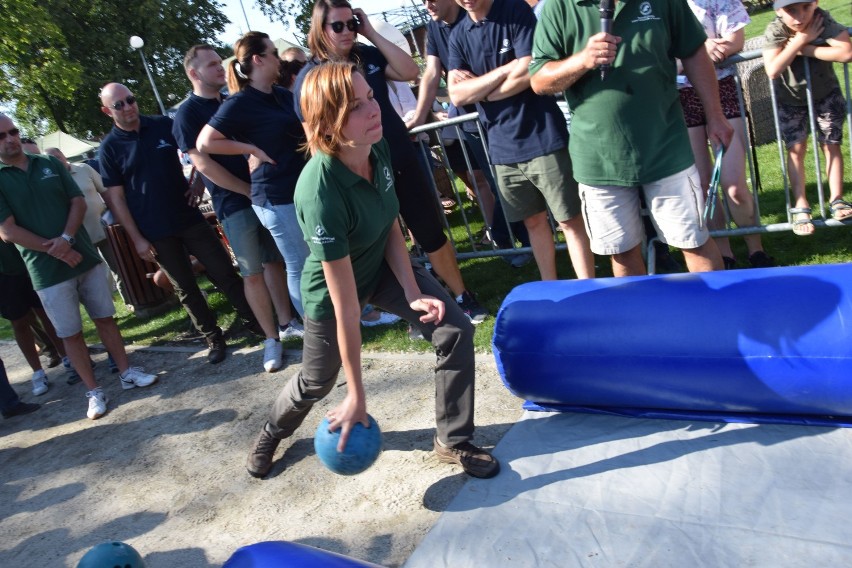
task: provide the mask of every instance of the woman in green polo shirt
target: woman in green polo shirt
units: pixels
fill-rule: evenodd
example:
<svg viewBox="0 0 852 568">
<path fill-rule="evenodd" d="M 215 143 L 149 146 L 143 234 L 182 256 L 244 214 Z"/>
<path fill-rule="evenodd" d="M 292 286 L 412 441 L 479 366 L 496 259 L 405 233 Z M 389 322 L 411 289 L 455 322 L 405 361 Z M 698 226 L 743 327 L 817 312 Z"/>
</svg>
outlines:
<svg viewBox="0 0 852 568">
<path fill-rule="evenodd" d="M 359 422 L 368 427 L 366 399 L 362 382 L 360 318 L 361 305 L 370 302 L 415 324 L 436 348 L 436 403 L 437 431 L 433 446 L 440 461 L 458 464 L 470 475 L 486 478 L 497 474 L 500 465 L 489 453 L 469 443 L 473 433 L 474 361 L 473 326 L 460 308 L 429 273 L 410 259 L 397 219 L 399 211 L 388 143 L 383 139 L 380 109 L 364 76 L 351 62 L 330 62 L 315 67 L 304 79 L 301 101 L 307 136 L 307 147 L 313 155 L 296 184 L 295 202 L 298 221 L 310 249 L 302 274 L 302 298 L 306 318 L 302 367 L 282 390 L 248 458 L 247 470 L 254 476 L 263 477 L 271 470 L 273 457 L 280 440 L 290 436 L 303 421 L 312 406 L 330 392 L 342 365 L 346 377 L 347 393 L 342 402 L 326 414 L 332 430 L 342 429 L 339 450 L 344 448 L 353 425 Z"/>
</svg>

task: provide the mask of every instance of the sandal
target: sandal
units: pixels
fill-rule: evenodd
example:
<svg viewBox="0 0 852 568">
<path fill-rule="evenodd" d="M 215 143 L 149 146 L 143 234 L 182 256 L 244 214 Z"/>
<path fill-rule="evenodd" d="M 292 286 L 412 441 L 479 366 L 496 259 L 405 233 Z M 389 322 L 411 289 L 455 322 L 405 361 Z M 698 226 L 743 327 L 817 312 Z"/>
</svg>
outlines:
<svg viewBox="0 0 852 568">
<path fill-rule="evenodd" d="M 454 199 L 446 197 L 441 197 L 441 205 L 445 213 L 452 213 L 456 205 L 456 203 Z"/>
<path fill-rule="evenodd" d="M 814 230 L 811 214 L 812 211 L 810 207 L 802 207 L 800 208 L 790 208 L 789 211 L 792 217 L 792 229 L 795 235 L 802 236 L 809 236 L 813 234 Z"/>
<path fill-rule="evenodd" d="M 841 198 L 833 200 L 830 204 L 830 211 L 833 219 L 840 221 L 852 216 L 852 205 Z"/>
</svg>

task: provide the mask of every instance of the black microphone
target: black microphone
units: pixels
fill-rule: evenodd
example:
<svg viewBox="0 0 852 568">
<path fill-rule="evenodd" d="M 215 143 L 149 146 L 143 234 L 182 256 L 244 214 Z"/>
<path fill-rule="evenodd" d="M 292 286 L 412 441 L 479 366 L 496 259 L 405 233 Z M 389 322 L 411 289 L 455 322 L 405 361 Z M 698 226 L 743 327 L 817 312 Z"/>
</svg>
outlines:
<svg viewBox="0 0 852 568">
<path fill-rule="evenodd" d="M 601 27 L 601 31 L 608 34 L 612 34 L 612 22 L 614 11 L 615 0 L 600 0 L 599 8 Z M 602 64 L 600 67 L 600 74 L 601 80 L 604 80 L 610 68 L 610 64 Z"/>
</svg>

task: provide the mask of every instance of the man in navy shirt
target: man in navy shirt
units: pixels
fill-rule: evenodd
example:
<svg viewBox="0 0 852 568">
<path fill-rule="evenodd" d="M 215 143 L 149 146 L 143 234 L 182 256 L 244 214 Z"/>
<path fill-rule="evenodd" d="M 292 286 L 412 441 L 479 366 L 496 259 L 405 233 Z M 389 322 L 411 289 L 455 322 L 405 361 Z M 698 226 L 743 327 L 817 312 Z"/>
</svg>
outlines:
<svg viewBox="0 0 852 568">
<path fill-rule="evenodd" d="M 489 147 L 506 216 L 509 221 L 523 220 L 528 230 L 532 248 L 543 281 L 556 279 L 555 247 L 547 216 L 548 206 L 564 234 L 573 267 L 578 278 L 594 277 L 594 261 L 582 219 L 577 183 L 573 179 L 567 148 L 567 126 L 554 98 L 536 95 L 531 89 L 527 68 L 531 58 L 532 39 L 536 21 L 531 8 L 522 0 L 467 0 L 463 3 L 457 0 L 469 13 L 455 26 L 450 36 L 448 87 L 451 100 L 457 106 L 476 103 L 480 113 L 480 119 L 489 136 Z"/>
<path fill-rule="evenodd" d="M 142 260 L 158 263 L 173 285 L 179 299 L 196 327 L 204 335 L 209 347 L 208 362 L 219 363 L 226 357 L 225 342 L 214 313 L 207 304 L 197 284 L 189 256 L 194 255 L 205 267 L 209 278 L 217 288 L 226 294 L 240 317 L 255 325 L 253 315 L 244 295 L 242 279 L 236 274 L 228 255 L 215 233 L 197 208 L 188 204 L 189 185 L 184 176 L 172 130 L 172 120 L 167 117 L 140 115 L 135 97 L 125 85 L 110 82 L 101 92 L 102 111 L 114 120 L 114 126 L 100 147 L 101 174 L 107 190 L 104 197 L 111 211 L 128 234 Z"/>
<path fill-rule="evenodd" d="M 239 269 L 244 279 L 245 295 L 266 337 L 264 353 L 264 367 L 269 373 L 282 367 L 282 349 L 279 339 L 303 336 L 302 326 L 292 316 L 282 257 L 270 233 L 261 223 L 251 206 L 251 178 L 246 158 L 240 155 L 213 155 L 201 152 L 196 148 L 196 141 L 201 130 L 215 114 L 222 102 L 221 89 L 226 85 L 225 73 L 221 57 L 210 45 L 192 46 L 185 56 L 184 67 L 194 91 L 179 108 L 174 120 L 173 133 L 181 151 L 188 154 L 212 196 L 215 212 L 223 227 L 236 257 Z M 283 324 L 278 328 L 275 324 L 273 306 Z"/>
<path fill-rule="evenodd" d="M 425 3 L 426 9 L 432 19 L 427 26 L 426 67 L 422 75 L 418 93 L 418 101 L 414 115 L 405 125 L 410 129 L 425 123 L 431 111 L 441 79 L 449 65 L 449 36 L 455 25 L 464 19 L 467 13 L 452 0 L 431 0 Z M 465 146 L 473 155 L 475 161 L 485 176 L 491 190 L 497 198 L 497 187 L 490 168 L 476 121 L 469 121 L 462 125 Z M 496 244 L 502 248 L 513 248 L 513 241 L 508 230 L 502 207 L 498 201 L 495 205 L 492 226 L 492 235 Z M 527 232 L 522 222 L 511 223 L 511 231 L 525 247 L 530 245 Z M 502 258 L 517 268 L 531 261 L 531 255 L 525 253 Z M 448 111 L 449 118 L 476 111 L 475 106 L 469 105 L 461 109 L 451 105 Z"/>
</svg>

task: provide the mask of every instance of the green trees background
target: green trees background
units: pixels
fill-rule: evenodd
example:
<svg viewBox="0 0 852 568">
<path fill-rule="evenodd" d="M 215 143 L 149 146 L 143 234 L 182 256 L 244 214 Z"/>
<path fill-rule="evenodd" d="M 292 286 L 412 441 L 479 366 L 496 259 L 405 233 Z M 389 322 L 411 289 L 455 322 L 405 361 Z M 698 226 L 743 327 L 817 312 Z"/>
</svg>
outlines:
<svg viewBox="0 0 852 568">
<path fill-rule="evenodd" d="M 123 82 L 137 94 L 142 113 L 157 113 L 157 104 L 145 75 L 139 55 L 129 45 L 129 36 L 138 35 L 145 40 L 145 53 L 156 79 L 158 88 L 167 106 L 176 103 L 188 93 L 189 86 L 182 67 L 183 53 L 195 43 L 211 43 L 225 56 L 230 48 L 216 42 L 228 21 L 215 0 L 0 0 L 0 104 L 13 112 L 18 123 L 28 135 L 35 136 L 57 128 L 76 136 L 89 138 L 107 131 L 110 126 L 109 120 L 100 111 L 98 96 L 99 88 L 109 81 Z"/>
</svg>

